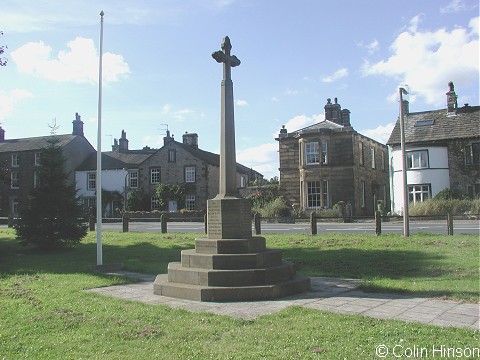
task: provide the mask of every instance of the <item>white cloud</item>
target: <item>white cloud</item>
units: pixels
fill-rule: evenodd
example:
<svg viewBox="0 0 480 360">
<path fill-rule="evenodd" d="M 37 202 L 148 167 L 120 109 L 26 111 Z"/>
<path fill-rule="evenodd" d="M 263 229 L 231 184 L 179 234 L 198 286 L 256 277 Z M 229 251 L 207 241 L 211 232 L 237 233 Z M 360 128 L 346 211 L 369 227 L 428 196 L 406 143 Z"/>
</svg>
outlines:
<svg viewBox="0 0 480 360">
<path fill-rule="evenodd" d="M 174 110 L 171 104 L 164 104 L 161 111 L 162 114 L 172 117 L 177 120 L 180 121 L 184 121 L 187 117 L 188 115 L 196 113 L 194 112 L 196 111 L 187 108 L 178 110 Z"/>
<path fill-rule="evenodd" d="M 449 4 L 445 6 L 440 8 L 440 13 L 444 13 L 442 14 L 448 13 L 461 12 L 459 11 L 466 10 L 467 8 L 465 2 L 462 0 L 452 0 Z"/>
<path fill-rule="evenodd" d="M 366 48 L 369 53 L 372 54 L 378 51 L 379 51 L 379 43 L 377 39 L 374 39 L 373 41 L 368 44 L 362 47 Z"/>
<path fill-rule="evenodd" d="M 342 68 L 329 75 L 328 75 L 322 78 L 322 81 L 325 82 L 329 83 L 344 77 L 348 75 L 348 69 L 346 68 Z"/>
<path fill-rule="evenodd" d="M 278 176 L 278 143 L 276 142 L 274 143 L 269 143 L 263 144 L 243 150 L 238 152 L 236 157 L 238 162 L 257 171 L 261 173 L 268 179 L 274 176 Z"/>
<path fill-rule="evenodd" d="M 29 98 L 34 96 L 31 93 L 23 89 L 15 89 L 6 94 L 0 92 L 0 120 L 3 120 L 10 116 L 13 112 L 17 103 L 22 100 Z"/>
<path fill-rule="evenodd" d="M 304 115 L 298 115 L 292 118 L 286 122 L 285 127 L 289 133 L 306 127 L 322 121 L 324 120 L 324 114 L 320 114 L 318 115 L 312 115 L 311 117 Z M 278 135 L 278 131 L 274 136 L 277 137 Z"/>
<path fill-rule="evenodd" d="M 286 89 L 285 92 L 286 95 L 292 95 L 290 96 L 296 95 L 300 92 L 298 90 Z"/>
<path fill-rule="evenodd" d="M 377 127 L 373 129 L 369 129 L 358 131 L 362 134 L 383 144 L 385 144 L 388 140 L 395 125 L 394 123 L 389 123 L 385 125 L 380 125 Z"/>
<path fill-rule="evenodd" d="M 274 102 L 279 102 L 280 101 L 277 97 L 273 96 L 272 98 L 271 96 L 271 101 Z"/>
<path fill-rule="evenodd" d="M 237 99 L 235 103 L 236 103 L 237 106 L 248 106 L 248 102 L 245 100 L 241 99 Z"/>
<path fill-rule="evenodd" d="M 11 52 L 11 57 L 20 72 L 39 76 L 50 80 L 62 82 L 87 83 L 93 84 L 98 82 L 98 57 L 96 48 L 93 40 L 80 37 L 77 38 L 67 43 L 68 50 L 62 50 L 58 52 L 57 56 L 52 57 L 52 48 L 41 41 L 37 42 L 30 42 Z M 129 73 L 129 67 L 121 55 L 106 52 L 103 56 L 103 79 L 106 82 L 117 81 Z"/>
<path fill-rule="evenodd" d="M 428 104 L 437 105 L 444 105 L 445 89 L 449 81 L 454 81 L 455 85 L 469 84 L 478 79 L 479 63 L 478 17 L 472 19 L 469 23 L 469 29 L 458 27 L 450 31 L 441 28 L 435 31 L 423 31 L 418 29 L 421 17 L 416 15 L 411 21 L 407 30 L 398 35 L 390 47 L 392 54 L 389 58 L 375 63 L 364 62 L 362 71 L 365 76 L 372 75 L 381 75 L 392 78 L 399 83 L 408 84 L 411 90 L 423 98 Z"/>
</svg>

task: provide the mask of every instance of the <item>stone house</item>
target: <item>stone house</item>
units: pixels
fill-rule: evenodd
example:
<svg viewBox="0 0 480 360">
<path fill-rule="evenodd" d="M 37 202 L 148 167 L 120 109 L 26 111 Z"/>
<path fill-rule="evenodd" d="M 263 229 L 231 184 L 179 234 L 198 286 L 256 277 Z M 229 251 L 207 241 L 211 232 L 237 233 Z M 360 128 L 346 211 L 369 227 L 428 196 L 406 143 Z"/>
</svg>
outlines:
<svg viewBox="0 0 480 360">
<path fill-rule="evenodd" d="M 447 108 L 417 112 L 409 112 L 409 102 L 405 100 L 403 106 L 404 112 L 405 148 L 406 156 L 407 184 L 410 203 L 420 202 L 432 198 L 443 189 L 452 189 L 471 197 L 478 196 L 480 192 L 480 106 L 471 106 L 467 103 L 462 107 L 458 107 L 454 84 L 449 82 L 449 90 L 446 94 Z M 398 213 L 403 212 L 403 191 L 400 123 L 398 119 L 387 143 L 390 151 L 392 210 Z"/>
<path fill-rule="evenodd" d="M 176 199 L 168 199 L 167 211 L 174 211 L 182 209 L 206 211 L 207 200 L 217 196 L 219 188 L 219 155 L 200 149 L 198 145 L 198 134 L 185 132 L 182 137 L 182 142 L 177 142 L 168 130 L 164 140 L 164 145 L 148 158 L 140 164 L 138 176 L 140 189 L 150 200 L 150 210 L 160 210 L 158 199 L 155 194 L 155 190 L 158 184 L 184 184 L 186 188 L 185 204 L 178 204 Z M 239 189 L 244 188 L 257 179 L 262 179 L 263 175 L 249 168 L 237 163 L 237 184 Z"/>
<path fill-rule="evenodd" d="M 280 187 L 292 205 L 311 211 L 321 208 L 331 208 L 340 201 L 351 205 L 353 216 L 373 216 L 377 200 L 382 200 L 388 209 L 389 200 L 388 177 L 388 155 L 386 146 L 355 131 L 350 122 L 350 110 L 341 108 L 335 97 L 334 104 L 329 98 L 324 108 L 325 112 L 325 121 L 289 133 L 284 125 L 276 139 L 279 143 L 279 157 Z"/>
<path fill-rule="evenodd" d="M 128 194 L 136 191 L 144 197 L 144 210 L 164 210 L 175 211 L 181 209 L 206 211 L 207 200 L 216 196 L 219 188 L 219 155 L 198 148 L 198 135 L 194 133 L 185 133 L 182 138 L 182 142 L 177 142 L 168 130 L 164 140 L 164 145 L 159 149 L 153 149 L 146 147 L 140 150 L 129 150 L 127 134 L 123 130 L 120 139 L 115 139 L 111 152 L 102 152 L 102 187 L 104 191 L 118 195 L 105 208 L 105 216 L 112 216 L 115 209 L 122 209 Z M 96 166 L 96 154 L 92 154 L 76 171 L 77 186 L 79 190 L 79 194 L 87 208 L 95 206 Z M 166 208 L 161 208 L 156 193 L 156 187 L 160 184 L 185 184 L 187 191 L 185 199 L 179 204 L 177 199 L 168 199 L 168 204 Z M 262 175 L 255 171 L 237 163 L 237 181 L 239 189 L 244 188 L 256 179 L 263 179 Z"/>
<path fill-rule="evenodd" d="M 56 144 L 62 148 L 65 161 L 65 170 L 68 175 L 67 180 L 70 184 L 74 184 L 75 178 L 75 170 L 87 157 L 96 151 L 84 136 L 83 123 L 79 114 L 77 113 L 74 121 L 72 134 L 56 135 L 15 139 L 7 139 L 5 136 L 5 130 L 0 127 L 0 161 L 2 174 L 0 206 L 0 212 L 1 216 L 19 216 L 19 204 L 23 203 L 38 181 L 37 171 L 41 165 L 41 151 L 48 145 L 48 141 L 54 138 L 59 142 Z"/>
</svg>

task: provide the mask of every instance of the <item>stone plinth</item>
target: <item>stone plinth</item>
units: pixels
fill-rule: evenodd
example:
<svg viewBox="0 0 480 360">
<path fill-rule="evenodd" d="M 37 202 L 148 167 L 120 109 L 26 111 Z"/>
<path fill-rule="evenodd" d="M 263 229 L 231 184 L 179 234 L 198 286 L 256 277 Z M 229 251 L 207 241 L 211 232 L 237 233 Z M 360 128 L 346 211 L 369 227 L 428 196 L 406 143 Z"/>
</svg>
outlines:
<svg viewBox="0 0 480 360">
<path fill-rule="evenodd" d="M 247 239 L 252 236 L 251 219 L 251 207 L 250 200 L 231 197 L 217 198 L 219 197 L 207 201 L 207 233 L 209 239 L 239 239 L 243 238 Z"/>
</svg>

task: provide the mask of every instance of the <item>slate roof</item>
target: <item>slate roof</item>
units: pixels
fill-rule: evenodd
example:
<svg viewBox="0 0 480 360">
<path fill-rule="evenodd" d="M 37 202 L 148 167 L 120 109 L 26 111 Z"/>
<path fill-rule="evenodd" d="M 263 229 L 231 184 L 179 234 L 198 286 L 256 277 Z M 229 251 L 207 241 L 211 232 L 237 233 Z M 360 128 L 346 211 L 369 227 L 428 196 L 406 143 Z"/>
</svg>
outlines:
<svg viewBox="0 0 480 360">
<path fill-rule="evenodd" d="M 70 142 L 75 139 L 78 135 L 65 134 L 67 135 L 60 135 L 36 137 L 15 139 L 7 139 L 0 143 L 0 152 L 11 152 L 30 151 L 39 150 L 46 147 L 48 144 L 48 140 L 54 138 L 58 140 L 58 146 L 64 146 Z"/>
<path fill-rule="evenodd" d="M 312 132 L 321 131 L 325 129 L 331 130 L 338 129 L 342 129 L 345 127 L 334 122 L 327 120 L 325 120 L 318 123 L 309 126 L 298 130 L 293 133 L 299 134 L 308 132 Z M 347 128 L 351 129 L 350 127 Z"/>
<path fill-rule="evenodd" d="M 145 151 L 131 150 L 133 151 L 121 152 L 112 151 L 108 152 L 102 152 L 102 170 L 111 170 L 127 168 L 136 168 L 141 163 L 149 157 L 153 153 L 150 151 Z M 87 158 L 77 169 L 77 171 L 82 171 L 95 170 L 97 167 L 97 155 L 98 154 L 94 153 Z"/>
<path fill-rule="evenodd" d="M 447 109 L 410 113 L 404 117 L 405 143 L 416 143 L 442 141 L 452 139 L 462 139 L 476 137 L 480 137 L 480 106 L 465 106 L 457 109 L 457 114 L 453 115 L 447 114 Z M 386 145 L 399 145 L 401 141 L 400 136 L 400 124 L 398 119 Z M 414 126 L 419 121 L 433 120 L 433 124 L 424 126 Z"/>
<path fill-rule="evenodd" d="M 212 165 L 220 167 L 220 155 L 196 148 L 195 147 L 172 140 L 179 146 L 190 153 L 194 156 Z M 239 163 L 236 163 L 237 171 L 243 173 L 249 173 L 253 170 Z M 254 170 L 253 171 L 262 176 L 264 175 Z"/>
</svg>

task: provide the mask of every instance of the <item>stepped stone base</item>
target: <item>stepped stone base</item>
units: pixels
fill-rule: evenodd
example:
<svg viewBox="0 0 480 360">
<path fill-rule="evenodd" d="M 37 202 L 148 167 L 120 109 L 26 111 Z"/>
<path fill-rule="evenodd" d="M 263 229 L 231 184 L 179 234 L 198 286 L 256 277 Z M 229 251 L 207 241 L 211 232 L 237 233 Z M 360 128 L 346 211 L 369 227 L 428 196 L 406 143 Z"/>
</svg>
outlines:
<svg viewBox="0 0 480 360">
<path fill-rule="evenodd" d="M 209 301 L 213 302 L 232 301 L 263 300 L 278 298 L 306 291 L 310 288 L 310 278 L 297 274 L 293 264 L 283 261 L 281 251 L 266 248 L 264 237 L 254 237 L 247 239 L 196 239 L 196 245 L 195 249 L 181 251 L 181 261 L 170 263 L 168 267 L 168 274 L 158 275 L 154 283 L 154 294 L 199 301 Z"/>
<path fill-rule="evenodd" d="M 265 237 L 251 237 L 250 201 L 245 199 L 227 198 L 208 200 L 208 238 L 200 238 L 195 240 L 195 249 L 181 251 L 181 262 L 173 262 L 168 265 L 168 274 L 158 275 L 154 283 L 154 294 L 191 300 L 216 302 L 229 301 L 264 300 L 278 298 L 306 291 L 310 288 L 310 279 L 296 273 L 294 265 L 288 262 L 282 261 L 281 251 L 266 248 Z"/>
<path fill-rule="evenodd" d="M 221 286 L 209 286 L 182 284 L 168 282 L 168 274 L 162 274 L 157 276 L 154 285 L 154 294 L 197 301 L 212 302 L 244 301 L 263 300 L 271 300 L 307 291 L 310 287 L 310 278 L 297 274 L 295 278 L 275 284 L 268 285 L 248 286 L 233 286 L 229 287 Z"/>
</svg>

